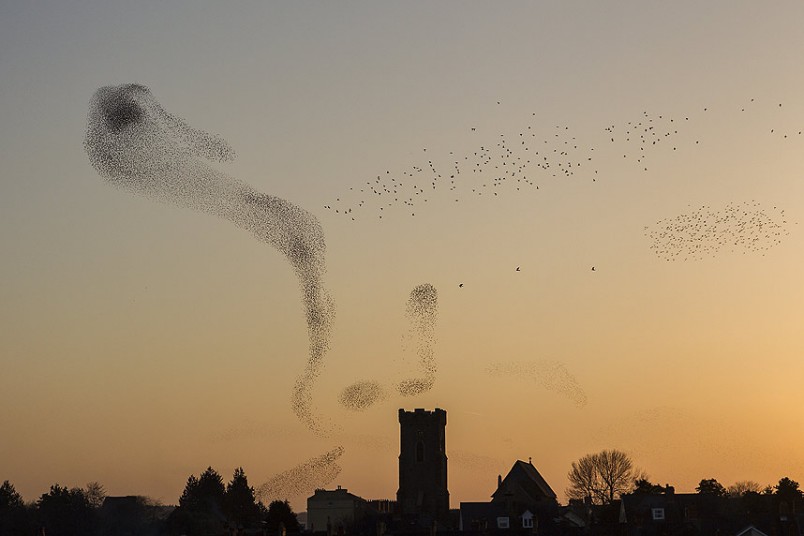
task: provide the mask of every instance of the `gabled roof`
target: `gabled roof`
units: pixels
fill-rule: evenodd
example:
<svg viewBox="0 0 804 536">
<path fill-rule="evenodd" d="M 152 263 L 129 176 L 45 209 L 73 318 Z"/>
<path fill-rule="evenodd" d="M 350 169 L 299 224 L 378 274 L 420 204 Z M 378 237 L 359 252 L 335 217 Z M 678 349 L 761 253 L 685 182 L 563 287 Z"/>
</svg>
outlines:
<svg viewBox="0 0 804 536">
<path fill-rule="evenodd" d="M 766 534 L 758 529 L 754 525 L 750 525 L 736 534 L 736 536 L 767 536 Z"/>
<path fill-rule="evenodd" d="M 522 491 L 529 496 L 532 500 L 537 501 L 545 497 L 553 499 L 557 497 L 555 493 L 538 471 L 531 463 L 517 460 L 498 488 L 492 496 L 493 500 L 503 500 L 506 491 L 511 492 L 517 489 Z"/>
<path fill-rule="evenodd" d="M 562 511 L 561 509 L 560 519 L 570 526 L 577 528 L 582 528 L 586 526 L 586 520 L 585 516 L 577 511 L 571 507 L 563 507 Z"/>
</svg>

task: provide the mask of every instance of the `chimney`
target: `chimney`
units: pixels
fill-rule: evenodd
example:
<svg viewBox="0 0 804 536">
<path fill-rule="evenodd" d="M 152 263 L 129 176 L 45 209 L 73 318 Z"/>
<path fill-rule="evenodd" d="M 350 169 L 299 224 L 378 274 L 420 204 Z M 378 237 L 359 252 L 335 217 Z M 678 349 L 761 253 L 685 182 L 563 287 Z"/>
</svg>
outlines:
<svg viewBox="0 0 804 536">
<path fill-rule="evenodd" d="M 498 484 L 497 482 L 498 490 L 501 486 L 502 482 L 502 478 L 500 474 L 498 474 Z"/>
</svg>

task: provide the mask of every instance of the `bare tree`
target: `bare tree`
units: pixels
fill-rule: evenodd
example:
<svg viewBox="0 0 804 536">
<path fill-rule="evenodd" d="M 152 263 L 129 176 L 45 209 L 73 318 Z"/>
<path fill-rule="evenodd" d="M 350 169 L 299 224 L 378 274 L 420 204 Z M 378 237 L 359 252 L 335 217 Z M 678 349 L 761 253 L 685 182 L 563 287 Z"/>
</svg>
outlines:
<svg viewBox="0 0 804 536">
<path fill-rule="evenodd" d="M 85 493 L 87 500 L 92 507 L 97 509 L 101 507 L 107 495 L 103 486 L 96 481 L 94 481 L 87 484 Z"/>
<path fill-rule="evenodd" d="M 566 493 L 570 499 L 590 499 L 597 504 L 609 504 L 616 498 L 632 489 L 637 477 L 644 475 L 644 471 L 636 470 L 630 457 L 623 452 L 613 449 L 587 455 L 572 464 L 568 477 L 570 485 Z"/>
<path fill-rule="evenodd" d="M 570 499 L 578 499 L 582 500 L 589 499 L 595 502 L 600 502 L 600 491 L 599 478 L 595 462 L 595 455 L 585 455 L 576 462 L 572 462 L 570 471 L 568 474 L 570 485 L 566 493 Z"/>
<path fill-rule="evenodd" d="M 763 488 L 760 484 L 754 481 L 739 481 L 728 487 L 727 491 L 730 496 L 735 497 L 742 496 L 749 492 L 758 493 L 762 492 Z"/>
</svg>

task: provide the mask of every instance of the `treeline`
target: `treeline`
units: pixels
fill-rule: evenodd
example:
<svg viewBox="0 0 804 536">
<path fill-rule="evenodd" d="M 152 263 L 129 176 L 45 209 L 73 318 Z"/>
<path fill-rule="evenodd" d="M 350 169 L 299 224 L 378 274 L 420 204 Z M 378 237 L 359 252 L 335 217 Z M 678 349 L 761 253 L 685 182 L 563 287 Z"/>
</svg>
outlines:
<svg viewBox="0 0 804 536">
<path fill-rule="evenodd" d="M 676 492 L 674 486 L 651 483 L 647 474 L 644 470 L 636 468 L 631 458 L 623 451 L 612 449 L 586 455 L 571 464 L 571 468 L 567 475 L 569 483 L 566 493 L 569 500 L 601 505 L 611 504 L 623 495 L 634 494 L 663 494 Z M 695 491 L 699 494 L 720 497 L 745 498 L 749 501 L 760 496 L 774 496 L 778 502 L 788 504 L 797 511 L 804 511 L 804 494 L 799 487 L 799 483 L 787 477 L 782 477 L 775 486 L 768 485 L 763 486 L 753 481 L 739 481 L 727 488 L 713 478 L 701 480 Z"/>
<path fill-rule="evenodd" d="M 237 468 L 227 484 L 218 472 L 209 467 L 198 476 L 190 475 L 176 507 L 163 505 L 149 498 L 140 496 L 108 497 L 100 483 L 90 483 L 84 488 L 68 488 L 55 484 L 36 501 L 26 504 L 11 482 L 5 481 L 0 487 L 0 536 L 129 536 L 199 536 L 239 534 L 277 534 L 283 530 L 291 534 L 301 531 L 298 520 L 287 501 L 274 501 L 267 507 L 256 498 L 243 469 Z"/>
</svg>

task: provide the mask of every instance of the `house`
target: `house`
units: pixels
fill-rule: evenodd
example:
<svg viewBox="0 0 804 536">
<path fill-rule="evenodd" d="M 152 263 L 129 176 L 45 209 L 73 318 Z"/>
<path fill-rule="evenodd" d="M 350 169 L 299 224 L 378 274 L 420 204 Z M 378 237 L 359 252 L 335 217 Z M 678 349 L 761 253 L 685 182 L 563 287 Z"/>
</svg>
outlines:
<svg viewBox="0 0 804 536">
<path fill-rule="evenodd" d="M 509 533 L 538 533 L 540 525 L 545 526 L 552 523 L 554 518 L 558 515 L 558 506 L 555 493 L 531 462 L 517 460 L 505 478 L 498 476 L 497 488 L 492 495 L 490 502 L 461 502 L 460 507 L 459 530 L 466 532 L 484 532 L 505 531 Z"/>
<path fill-rule="evenodd" d="M 365 517 L 368 507 L 368 501 L 351 493 L 346 489 L 339 486 L 334 490 L 316 489 L 313 496 L 307 498 L 307 517 L 306 524 L 308 530 L 315 533 L 338 534 L 343 534 L 352 532 L 355 526 Z"/>
<path fill-rule="evenodd" d="M 460 509 L 459 531 L 475 531 L 484 532 L 496 529 L 508 529 L 510 526 L 510 520 L 508 512 L 504 505 L 499 503 L 485 502 L 460 502 Z"/>
<path fill-rule="evenodd" d="M 734 533 L 735 524 L 729 498 L 709 494 L 691 493 L 675 493 L 671 485 L 665 493 L 635 493 L 621 496 L 619 521 L 626 534 L 655 535 L 682 533 L 689 534 L 727 534 Z"/>
<path fill-rule="evenodd" d="M 645 536 L 671 534 L 729 535 L 756 536 L 763 534 L 782 536 L 803 536 L 804 518 L 798 515 L 786 513 L 784 505 L 775 495 L 750 493 L 740 497 L 732 497 L 701 493 L 675 493 L 670 486 L 667 493 L 633 494 L 622 496 L 619 520 L 623 535 Z"/>
</svg>

